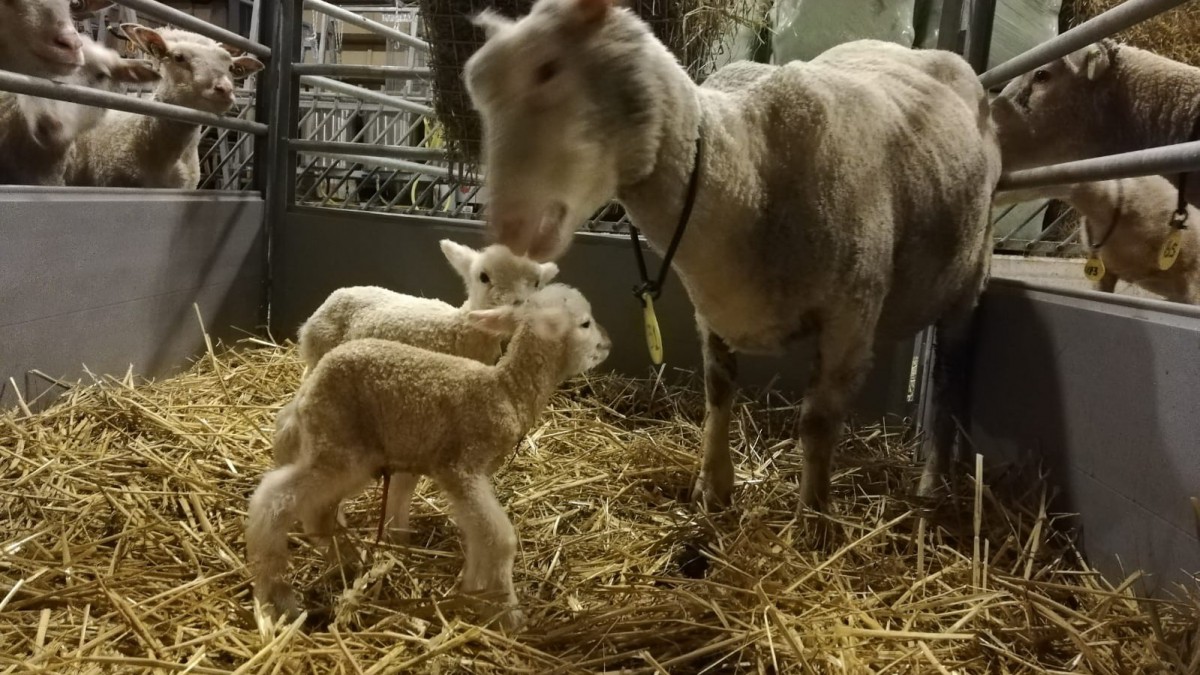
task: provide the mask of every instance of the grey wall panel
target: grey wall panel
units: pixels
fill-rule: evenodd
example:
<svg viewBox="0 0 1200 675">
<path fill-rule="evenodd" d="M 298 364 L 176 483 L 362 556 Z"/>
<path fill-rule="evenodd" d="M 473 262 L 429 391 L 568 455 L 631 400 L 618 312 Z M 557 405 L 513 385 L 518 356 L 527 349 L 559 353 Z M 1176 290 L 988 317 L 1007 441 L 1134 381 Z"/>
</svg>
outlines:
<svg viewBox="0 0 1200 675">
<path fill-rule="evenodd" d="M 35 369 L 55 378 L 78 380 L 85 364 L 94 374 L 123 373 L 132 365 L 136 373 L 155 376 L 171 373 L 204 346 L 192 305 L 198 302 L 211 332 L 216 337 L 240 335 L 231 328 L 255 331 L 263 301 L 262 199 L 243 193 L 5 188 L 0 195 L 0 406 L 17 402 L 9 377 L 27 398 L 38 398 L 48 383 L 28 372 Z"/>
<path fill-rule="evenodd" d="M 441 298 L 456 305 L 465 297 L 460 281 L 445 261 L 436 242 L 445 237 L 476 247 L 486 244 L 479 228 L 442 221 L 421 221 L 369 214 L 339 215 L 335 212 L 302 208 L 290 214 L 285 225 L 278 230 L 272 304 L 272 329 L 276 339 L 294 338 L 297 326 L 336 288 L 353 285 L 379 285 L 407 293 Z M 596 316 L 611 334 L 615 346 L 606 368 L 643 377 L 650 372 L 640 307 L 631 292 L 639 277 L 629 242 L 621 237 L 580 236 L 561 264 L 560 280 L 578 287 L 591 301 Z M 905 396 L 912 355 L 912 341 L 881 347 L 874 372 L 861 395 L 857 409 L 864 418 L 874 419 L 888 412 L 909 415 Z M 682 286 L 672 277 L 656 307 L 668 366 L 673 369 L 696 369 L 701 363 L 693 311 Z M 752 385 L 774 384 L 784 390 L 799 391 L 807 382 L 811 350 L 802 345 L 780 358 L 741 358 L 739 382 Z M 650 254 L 647 263 L 657 270 L 658 259 Z"/>
<path fill-rule="evenodd" d="M 1200 309 L 1134 298 L 1119 300 L 1097 294 L 1000 281 L 992 283 L 980 309 L 981 330 L 973 376 L 973 441 L 985 454 L 998 459 L 1044 463 L 1061 494 L 1058 509 L 1078 514 L 1083 547 L 1093 565 L 1115 576 L 1139 567 L 1155 574 L 1155 584 L 1186 580 L 1188 573 L 1200 572 L 1200 543 L 1189 497 L 1200 496 Z"/>
</svg>

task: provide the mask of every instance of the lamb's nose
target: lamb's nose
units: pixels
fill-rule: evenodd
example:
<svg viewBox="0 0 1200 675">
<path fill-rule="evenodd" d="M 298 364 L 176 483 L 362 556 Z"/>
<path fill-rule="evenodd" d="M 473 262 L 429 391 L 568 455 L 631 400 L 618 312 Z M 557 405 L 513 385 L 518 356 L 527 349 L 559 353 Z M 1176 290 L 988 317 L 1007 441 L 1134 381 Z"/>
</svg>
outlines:
<svg viewBox="0 0 1200 675">
<path fill-rule="evenodd" d="M 82 48 L 82 42 L 77 32 L 73 29 L 69 29 L 63 31 L 56 36 L 54 42 L 55 45 L 69 51 L 77 50 Z"/>
</svg>

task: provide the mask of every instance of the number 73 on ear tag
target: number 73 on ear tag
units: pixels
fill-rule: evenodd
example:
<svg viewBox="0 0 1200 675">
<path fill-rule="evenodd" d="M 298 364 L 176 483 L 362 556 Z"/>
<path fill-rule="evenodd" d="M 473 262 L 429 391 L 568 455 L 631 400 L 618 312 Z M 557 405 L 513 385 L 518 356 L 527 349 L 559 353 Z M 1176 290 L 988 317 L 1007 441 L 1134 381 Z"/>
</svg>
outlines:
<svg viewBox="0 0 1200 675">
<path fill-rule="evenodd" d="M 653 303 L 653 299 L 649 291 L 645 291 L 640 297 L 643 307 L 643 315 L 646 339 L 652 363 L 657 366 L 663 362 L 663 348 L 661 335 Z"/>
</svg>

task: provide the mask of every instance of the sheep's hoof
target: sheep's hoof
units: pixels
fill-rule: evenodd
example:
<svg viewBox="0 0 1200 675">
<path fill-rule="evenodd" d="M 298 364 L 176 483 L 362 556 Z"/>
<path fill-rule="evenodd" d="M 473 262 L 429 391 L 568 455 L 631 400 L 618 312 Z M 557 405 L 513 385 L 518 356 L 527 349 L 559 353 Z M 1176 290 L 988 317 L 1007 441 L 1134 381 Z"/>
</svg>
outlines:
<svg viewBox="0 0 1200 675">
<path fill-rule="evenodd" d="M 917 496 L 922 499 L 929 500 L 933 500 L 939 497 L 944 493 L 947 486 L 944 473 L 935 466 L 932 462 L 928 462 L 924 468 L 917 490 Z"/>
<path fill-rule="evenodd" d="M 723 510 L 731 506 L 732 502 L 733 484 L 732 473 L 727 476 L 702 472 L 696 481 L 693 491 L 693 502 L 708 511 L 713 512 Z"/>
<path fill-rule="evenodd" d="M 406 528 L 389 528 L 385 534 L 385 539 L 389 544 L 397 546 L 407 546 L 410 544 L 412 532 Z"/>
<path fill-rule="evenodd" d="M 800 498 L 800 509 L 807 509 L 822 514 L 826 512 L 829 499 L 829 485 L 820 483 L 816 478 L 810 479 L 807 471 L 801 481 Z"/>
</svg>

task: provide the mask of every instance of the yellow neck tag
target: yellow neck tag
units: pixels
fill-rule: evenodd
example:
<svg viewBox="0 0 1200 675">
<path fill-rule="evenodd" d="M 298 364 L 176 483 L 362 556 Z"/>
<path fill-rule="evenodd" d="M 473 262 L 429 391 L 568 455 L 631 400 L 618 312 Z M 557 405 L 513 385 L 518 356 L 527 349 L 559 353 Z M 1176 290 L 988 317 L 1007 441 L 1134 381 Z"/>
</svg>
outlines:
<svg viewBox="0 0 1200 675">
<path fill-rule="evenodd" d="M 1084 270 L 1084 274 L 1086 278 L 1093 282 L 1101 280 L 1105 275 L 1106 272 L 1104 264 L 1099 257 L 1094 254 L 1085 262 Z"/>
<path fill-rule="evenodd" d="M 1158 263 L 1159 269 L 1164 271 L 1170 269 L 1173 265 L 1178 257 L 1181 249 L 1182 234 L 1182 230 L 1178 229 L 1173 229 L 1164 242 L 1159 254 Z"/>
<path fill-rule="evenodd" d="M 652 298 L 649 292 L 644 292 L 641 297 L 643 305 L 643 310 L 646 338 L 651 360 L 654 365 L 660 365 L 663 361 L 663 348 L 661 335 L 654 307 Z"/>
</svg>

